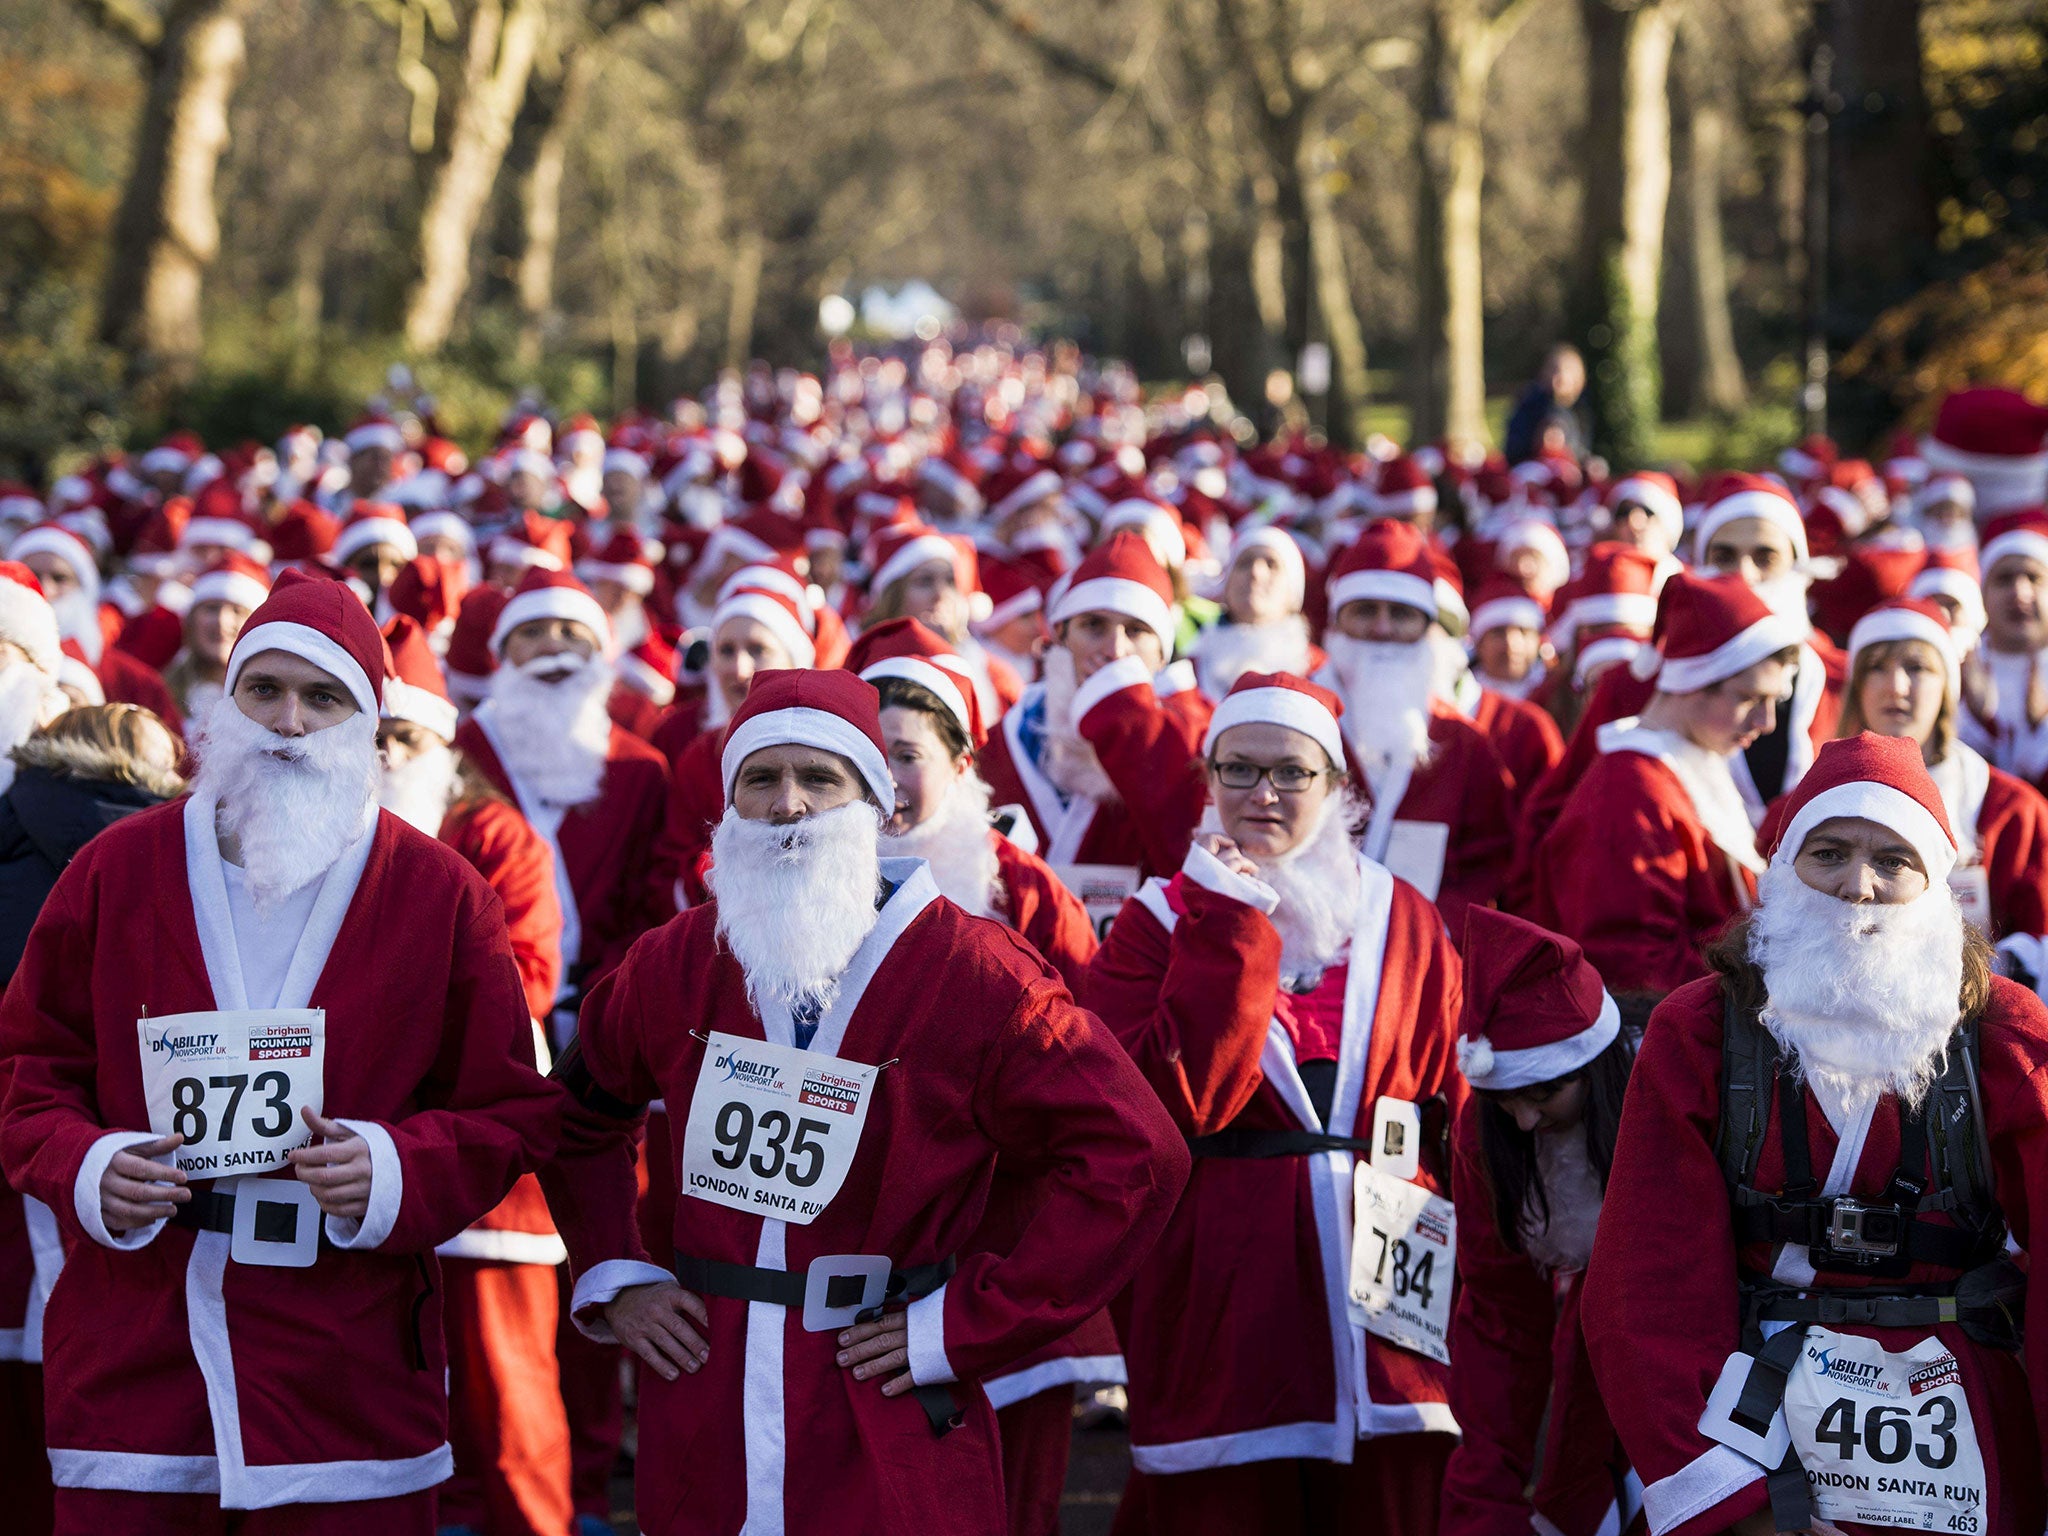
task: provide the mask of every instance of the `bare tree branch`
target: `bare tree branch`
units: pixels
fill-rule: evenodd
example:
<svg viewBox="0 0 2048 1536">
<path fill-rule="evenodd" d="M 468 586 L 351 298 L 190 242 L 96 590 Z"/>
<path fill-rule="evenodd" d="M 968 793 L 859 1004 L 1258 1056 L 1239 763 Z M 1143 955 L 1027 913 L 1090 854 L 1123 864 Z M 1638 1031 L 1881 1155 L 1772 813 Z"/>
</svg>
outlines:
<svg viewBox="0 0 2048 1536">
<path fill-rule="evenodd" d="M 967 0 L 977 9 L 1039 55 L 1044 62 L 1063 73 L 1092 85 L 1108 95 L 1127 92 L 1128 84 L 1110 69 L 1040 30 L 1037 20 L 1003 0 Z"/>
<path fill-rule="evenodd" d="M 75 5 L 94 24 L 114 37 L 146 54 L 152 52 L 162 40 L 163 20 L 144 0 L 74 0 Z"/>
</svg>

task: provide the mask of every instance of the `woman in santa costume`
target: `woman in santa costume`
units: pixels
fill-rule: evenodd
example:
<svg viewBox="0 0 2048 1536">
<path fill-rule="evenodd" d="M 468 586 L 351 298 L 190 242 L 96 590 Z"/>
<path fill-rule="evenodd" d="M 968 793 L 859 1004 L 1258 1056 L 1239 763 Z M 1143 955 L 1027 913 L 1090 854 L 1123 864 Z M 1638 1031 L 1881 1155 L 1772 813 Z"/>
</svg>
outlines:
<svg viewBox="0 0 2048 1536">
<path fill-rule="evenodd" d="M 2025 1274 L 2007 1259 L 2048 1217 L 2048 1144 L 2043 1140 L 2039 1064 L 2048 1057 L 2048 1015 L 2031 992 L 1991 973 L 1988 945 L 1964 920 L 1945 882 L 1958 850 L 1916 743 L 1867 734 L 1827 744 L 1792 798 L 1753 913 L 1712 950 L 1714 972 L 1668 998 L 1652 1019 L 1631 1081 L 1581 1311 L 1596 1379 L 1638 1475 L 1653 1536 L 1917 1528 L 2014 1536 L 2042 1529 L 2048 1349 Z"/>
<path fill-rule="evenodd" d="M 1283 672 L 1306 677 L 1323 664 L 1324 656 L 1312 642 L 1304 612 L 1308 575 L 1301 547 L 1284 528 L 1268 525 L 1244 529 L 1234 537 L 1222 592 L 1223 618 L 1198 636 L 1189 652 L 1202 692 L 1212 703 L 1219 702 L 1244 672 Z"/>
<path fill-rule="evenodd" d="M 1469 917 L 1460 1064 L 1474 1092 L 1457 1122 L 1453 1165 L 1460 1287 L 1451 1333 L 1450 1403 L 1463 1436 L 1447 1467 L 1441 1536 L 1527 1536 L 1534 1515 L 1563 1536 L 1592 1536 L 1625 1528 L 1640 1502 L 1591 1375 L 1579 1323 L 1581 1286 L 1603 1200 L 1639 1028 L 1630 1030 L 1577 945 L 1508 914 L 1480 909 Z"/>
<path fill-rule="evenodd" d="M 871 536 L 866 549 L 869 603 L 862 617 L 863 628 L 871 628 L 896 618 L 913 617 L 947 639 L 966 669 L 984 717 L 997 719 L 1020 699 L 1025 684 L 1017 672 L 974 638 L 972 623 L 994 611 L 992 601 L 979 585 L 977 554 L 971 541 L 913 520 L 888 524 Z"/>
<path fill-rule="evenodd" d="M 2036 785 L 2048 780 L 2048 612 L 2048 515 L 2036 510 L 2009 514 L 1990 523 L 1980 557 L 1983 574 L 1984 643 L 1973 660 L 1967 710 L 1960 723 L 1965 740 L 1998 768 Z"/>
<path fill-rule="evenodd" d="M 1304 1531 L 1398 1536 L 1435 1530 L 1439 1487 L 1455 1431 L 1441 1358 L 1395 1340 L 1384 1323 L 1362 1328 L 1350 1308 L 1355 1153 L 1393 1126 L 1406 1167 L 1372 1167 L 1369 1177 L 1448 1210 L 1442 1140 L 1466 1093 L 1454 1061 L 1460 968 L 1436 909 L 1413 888 L 1356 851 L 1339 699 L 1319 685 L 1282 674 L 1246 674 L 1218 708 L 1205 743 L 1214 808 L 1176 876 L 1148 882 L 1122 912 L 1090 970 L 1086 1000 L 1118 1034 L 1196 1154 L 1195 1171 L 1170 1224 L 1118 1308 L 1129 1375 L 1133 1474 L 1118 1521 L 1119 1532 L 1295 1536 Z M 1443 1252 L 1433 1293 L 1439 1325 L 1448 1322 L 1451 1253 Z"/>
<path fill-rule="evenodd" d="M 535 1175 L 527 1174 L 497 1207 L 436 1249 L 442 1260 L 455 1474 L 438 1490 L 441 1536 L 487 1531 L 493 1536 L 557 1536 L 570 1525 L 570 1431 L 557 1377 L 558 1267 L 567 1258 Z M 452 745 L 458 722 L 423 628 L 402 614 L 384 628 L 389 658 L 378 737 L 383 763 L 379 797 L 382 807 L 462 854 L 499 896 L 536 1035 L 536 1055 L 545 1063 L 548 1047 L 539 1025 L 552 1008 L 560 977 L 560 908 L 549 847 L 513 805 L 466 766 Z"/>
<path fill-rule="evenodd" d="M 1002 1532 L 1005 1522 L 995 1421 L 975 1380 L 1076 1327 L 1120 1288 L 1165 1221 L 1188 1169 L 1179 1136 L 1117 1044 L 1022 941 L 944 900 L 922 861 L 881 859 L 876 842 L 884 808 L 894 803 L 874 687 L 841 670 L 761 675 L 728 730 L 723 762 L 728 804 L 715 841 L 714 897 L 643 940 L 587 1001 L 576 1043 L 556 1068 L 577 1103 L 573 1148 L 544 1175 L 578 1271 L 575 1310 L 580 1326 L 628 1345 L 643 1361 L 636 1517 L 649 1536 L 704 1532 Z M 649 1263 L 633 1217 L 632 1131 L 641 1107 L 657 1097 L 680 1128 L 679 1195 L 661 1264 Z M 1031 1221 L 1000 1249 L 987 1234 L 998 1158 L 1029 1172 Z"/>
<path fill-rule="evenodd" d="M 531 1032 L 499 905 L 480 876 L 450 850 L 377 809 L 377 723 L 385 644 L 363 605 L 340 583 L 286 572 L 241 632 L 229 665 L 227 695 L 206 719 L 193 795 L 102 832 L 59 878 L 0 1011 L 0 1151 L 10 1183 L 55 1209 L 70 1252 L 45 1316 L 47 1422 L 60 1531 L 431 1532 L 434 1487 L 450 1474 L 436 1247 L 486 1211 L 553 1149 L 560 1092 L 534 1073 Z M 270 1177 L 215 1177 L 233 1167 Z"/>
<path fill-rule="evenodd" d="M 1749 905 L 1760 868 L 1751 819 L 1731 771 L 1731 758 L 1772 726 L 1798 642 L 1799 629 L 1771 612 L 1753 590 L 1739 580 L 1678 575 L 1668 582 L 1660 601 L 1657 648 L 1632 665 L 1655 678 L 1656 690 L 1640 716 L 1599 727 L 1599 754 L 1584 771 L 1534 855 L 1529 917 L 1579 943 L 1613 993 L 1662 995 L 1704 972 L 1703 946 Z"/>
</svg>

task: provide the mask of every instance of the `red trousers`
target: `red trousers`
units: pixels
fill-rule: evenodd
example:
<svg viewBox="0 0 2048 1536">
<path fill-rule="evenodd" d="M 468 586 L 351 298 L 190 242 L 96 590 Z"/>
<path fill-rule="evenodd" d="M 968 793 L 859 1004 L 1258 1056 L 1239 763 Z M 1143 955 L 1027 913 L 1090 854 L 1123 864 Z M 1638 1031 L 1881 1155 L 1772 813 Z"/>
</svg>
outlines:
<svg viewBox="0 0 2048 1536">
<path fill-rule="evenodd" d="M 53 1489 L 43 1421 L 43 1374 L 40 1364 L 18 1361 L 0 1362 L 0 1499 L 4 1499 L 6 1517 L 0 1524 L 17 1536 L 47 1536 L 53 1527 Z"/>
<path fill-rule="evenodd" d="M 1000 1434 L 1009 1536 L 1057 1536 L 1071 1444 L 1074 1394 L 1071 1384 L 1062 1383 L 997 1411 L 997 1421 Z"/>
<path fill-rule="evenodd" d="M 570 1316 L 571 1281 L 567 1264 L 559 1267 L 559 1320 L 556 1336 L 559 1393 L 566 1412 L 570 1437 L 571 1501 L 576 1515 L 592 1515 L 609 1522 L 612 1505 L 609 1483 L 619 1454 L 623 1429 L 623 1406 L 620 1378 L 621 1347 L 594 1343 L 577 1330 Z"/>
<path fill-rule="evenodd" d="M 1114 1528 L 1114 1536 L 1432 1536 L 1436 1531 L 1443 1472 L 1457 1439 L 1445 1433 L 1388 1436 L 1358 1443 L 1351 1465 L 1304 1459 L 1271 1460 L 1167 1475 L 1131 1474 Z"/>
<path fill-rule="evenodd" d="M 296 1504 L 258 1510 L 222 1510 L 215 1495 L 129 1492 L 66 1488 L 56 1491 L 57 1536 L 231 1536 L 433 1536 L 435 1528 L 435 1493 L 431 1490 L 396 1497 L 332 1504 Z"/>
<path fill-rule="evenodd" d="M 444 1258 L 444 1326 L 449 1364 L 450 1437 L 456 1472 L 439 1490 L 439 1524 L 469 1526 L 493 1536 L 560 1536 L 570 1526 L 570 1431 L 557 1377 L 555 1344 L 559 1285 L 554 1266 Z"/>
</svg>

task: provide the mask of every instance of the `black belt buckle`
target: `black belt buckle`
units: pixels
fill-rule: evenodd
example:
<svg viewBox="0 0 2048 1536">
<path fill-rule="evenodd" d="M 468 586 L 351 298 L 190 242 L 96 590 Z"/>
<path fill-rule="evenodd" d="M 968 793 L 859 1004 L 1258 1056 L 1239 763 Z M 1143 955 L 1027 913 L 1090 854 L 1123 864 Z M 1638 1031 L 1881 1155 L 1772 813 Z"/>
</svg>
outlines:
<svg viewBox="0 0 2048 1536">
<path fill-rule="evenodd" d="M 1886 1258 L 1898 1255 L 1903 1245 L 1907 1218 L 1900 1207 L 1893 1205 L 1867 1205 L 1850 1199 L 1838 1199 L 1832 1204 L 1825 1244 L 1831 1253 L 1857 1258 Z"/>
</svg>

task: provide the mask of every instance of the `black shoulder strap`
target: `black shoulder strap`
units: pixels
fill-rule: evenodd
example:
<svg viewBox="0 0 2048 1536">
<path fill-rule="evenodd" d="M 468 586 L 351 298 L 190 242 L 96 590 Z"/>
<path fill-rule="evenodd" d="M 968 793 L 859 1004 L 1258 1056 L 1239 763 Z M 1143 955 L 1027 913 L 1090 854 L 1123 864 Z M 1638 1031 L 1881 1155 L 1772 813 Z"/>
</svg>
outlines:
<svg viewBox="0 0 2048 1536">
<path fill-rule="evenodd" d="M 1982 1232 L 2003 1225 L 2003 1216 L 1996 1203 L 1987 1131 L 1978 1082 L 1979 1021 L 1973 1017 L 1962 1021 L 1937 1079 L 1929 1091 L 1925 1112 L 1934 1137 L 1936 1178 L 1953 1202 L 1958 1220 Z"/>
<path fill-rule="evenodd" d="M 1724 979 L 1724 1027 L 1720 1097 L 1721 1115 L 1719 1150 L 1724 1176 L 1731 1187 L 1750 1187 L 1768 1124 L 1770 1096 L 1776 1053 L 1768 1035 L 1751 1011 L 1738 1007 L 1728 984 Z"/>
</svg>

